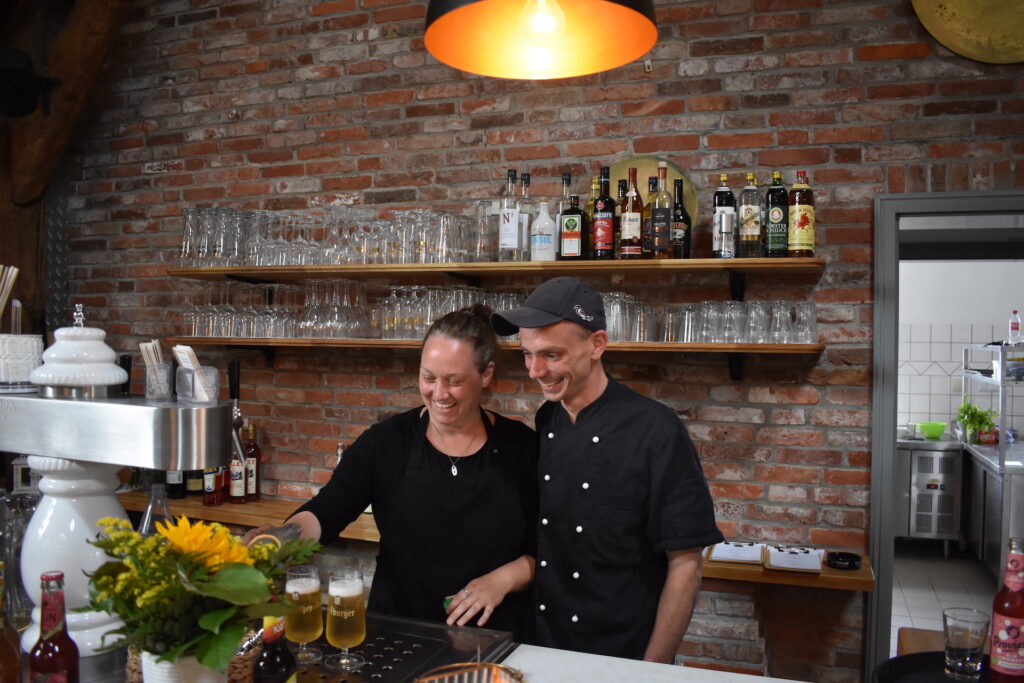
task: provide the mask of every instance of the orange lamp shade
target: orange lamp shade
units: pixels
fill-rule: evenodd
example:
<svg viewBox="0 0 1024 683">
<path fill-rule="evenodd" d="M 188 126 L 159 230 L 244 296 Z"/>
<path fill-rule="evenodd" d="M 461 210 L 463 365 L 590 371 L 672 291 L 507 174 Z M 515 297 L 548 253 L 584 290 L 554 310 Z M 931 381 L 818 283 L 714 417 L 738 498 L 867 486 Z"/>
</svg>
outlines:
<svg viewBox="0 0 1024 683">
<path fill-rule="evenodd" d="M 425 46 L 434 57 L 445 64 L 470 73 L 502 78 L 538 80 L 579 76 L 610 70 L 638 59 L 653 47 L 658 37 L 652 0 L 476 0 L 430 0 L 426 21 Z"/>
</svg>

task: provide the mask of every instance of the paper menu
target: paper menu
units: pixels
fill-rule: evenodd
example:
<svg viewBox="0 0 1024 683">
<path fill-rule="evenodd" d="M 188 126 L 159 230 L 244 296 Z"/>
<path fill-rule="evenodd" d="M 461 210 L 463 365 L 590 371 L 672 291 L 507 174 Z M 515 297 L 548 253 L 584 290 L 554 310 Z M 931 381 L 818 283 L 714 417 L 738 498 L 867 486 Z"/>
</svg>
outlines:
<svg viewBox="0 0 1024 683">
<path fill-rule="evenodd" d="M 708 559 L 719 561 L 748 563 L 755 564 L 762 564 L 762 555 L 764 544 L 751 542 L 727 541 L 711 546 L 707 554 Z"/>
<path fill-rule="evenodd" d="M 772 569 L 821 573 L 822 549 L 791 546 L 769 545 L 764 548 L 764 567 Z"/>
</svg>

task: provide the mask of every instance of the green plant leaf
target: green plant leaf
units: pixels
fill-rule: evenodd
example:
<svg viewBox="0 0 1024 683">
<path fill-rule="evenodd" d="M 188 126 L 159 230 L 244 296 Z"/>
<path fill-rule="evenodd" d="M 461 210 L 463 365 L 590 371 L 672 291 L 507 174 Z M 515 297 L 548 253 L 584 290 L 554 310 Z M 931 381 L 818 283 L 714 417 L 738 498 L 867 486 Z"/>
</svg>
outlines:
<svg viewBox="0 0 1024 683">
<path fill-rule="evenodd" d="M 208 634 L 203 634 L 192 639 L 169 650 L 159 657 L 157 661 L 163 661 L 174 662 L 186 652 L 190 648 L 198 643 L 199 641 L 208 636 Z"/>
<path fill-rule="evenodd" d="M 202 628 L 214 633 L 218 633 L 222 625 L 234 616 L 238 611 L 237 607 L 232 606 L 223 609 L 203 614 L 199 619 L 199 624 Z"/>
<path fill-rule="evenodd" d="M 246 605 L 268 601 L 271 595 L 263 574 L 251 566 L 239 563 L 231 563 L 223 566 L 214 574 L 208 582 L 196 582 L 192 584 L 191 589 L 202 595 L 223 600 L 236 605 Z"/>
<path fill-rule="evenodd" d="M 235 655 L 245 631 L 245 626 L 241 624 L 233 624 L 221 630 L 218 634 L 210 634 L 201 639 L 196 648 L 196 655 L 199 662 L 222 673 L 226 672 L 228 664 Z"/>
<path fill-rule="evenodd" d="M 247 619 L 253 619 L 260 618 L 264 616 L 285 616 L 293 612 L 294 608 L 284 602 L 270 602 L 246 606 L 242 611 Z"/>
</svg>

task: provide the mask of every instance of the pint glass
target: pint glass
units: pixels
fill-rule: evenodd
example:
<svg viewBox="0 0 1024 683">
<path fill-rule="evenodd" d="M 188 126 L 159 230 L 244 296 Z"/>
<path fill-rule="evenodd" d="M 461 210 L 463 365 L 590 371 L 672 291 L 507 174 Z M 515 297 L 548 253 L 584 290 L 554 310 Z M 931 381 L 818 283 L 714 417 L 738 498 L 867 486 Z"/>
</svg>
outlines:
<svg viewBox="0 0 1024 683">
<path fill-rule="evenodd" d="M 365 663 L 365 659 L 359 655 L 349 653 L 348 649 L 363 643 L 366 633 L 365 604 L 363 594 L 363 584 L 361 572 L 357 569 L 345 568 L 332 571 L 328 591 L 327 630 L 327 640 L 333 646 L 343 650 L 339 654 L 328 657 L 324 662 L 329 669 L 340 671 L 350 671 L 358 668 Z"/>
<path fill-rule="evenodd" d="M 286 598 L 294 610 L 285 616 L 285 635 L 288 640 L 301 644 L 295 656 L 297 663 L 301 665 L 319 662 L 323 654 L 316 648 L 307 645 L 320 637 L 323 632 L 323 619 L 321 605 L 321 588 L 318 568 L 310 565 L 302 565 L 289 568 L 285 588 Z"/>
</svg>

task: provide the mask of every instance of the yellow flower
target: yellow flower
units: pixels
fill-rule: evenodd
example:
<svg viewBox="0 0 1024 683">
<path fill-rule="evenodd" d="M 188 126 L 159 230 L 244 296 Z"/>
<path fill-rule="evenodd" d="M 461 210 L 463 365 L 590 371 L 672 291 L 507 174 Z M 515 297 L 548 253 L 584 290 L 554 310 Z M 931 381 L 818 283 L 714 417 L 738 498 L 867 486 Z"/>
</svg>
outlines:
<svg viewBox="0 0 1024 683">
<path fill-rule="evenodd" d="M 224 527 L 216 523 L 208 524 L 199 520 L 194 526 L 187 517 L 181 516 L 175 524 L 167 522 L 157 522 L 157 532 L 166 539 L 173 548 L 184 554 L 196 556 L 208 569 L 215 569 L 226 563 L 241 563 L 252 565 L 253 562 L 245 546 Z"/>
</svg>

